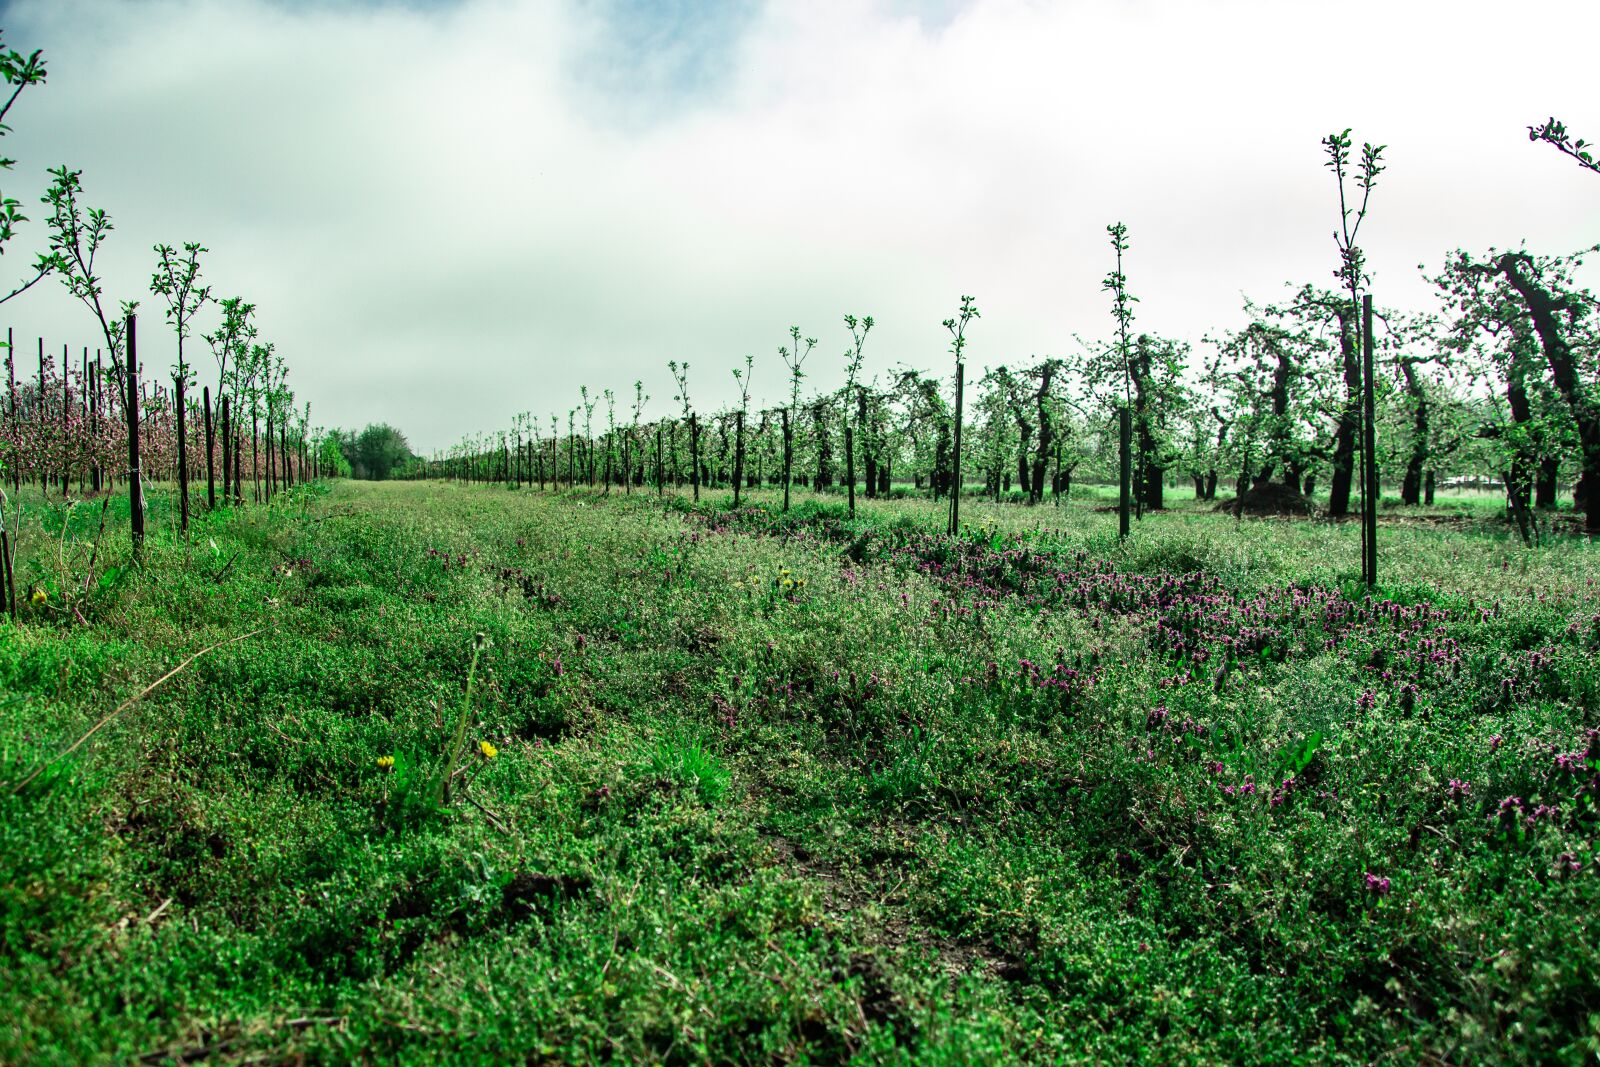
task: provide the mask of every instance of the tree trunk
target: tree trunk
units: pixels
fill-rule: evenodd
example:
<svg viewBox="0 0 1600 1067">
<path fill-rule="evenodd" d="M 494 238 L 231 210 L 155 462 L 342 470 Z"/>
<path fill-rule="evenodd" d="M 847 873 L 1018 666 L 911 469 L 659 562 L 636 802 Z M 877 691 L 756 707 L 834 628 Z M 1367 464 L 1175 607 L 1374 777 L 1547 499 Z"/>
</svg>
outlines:
<svg viewBox="0 0 1600 1067">
<path fill-rule="evenodd" d="M 262 494 L 261 488 L 259 456 L 258 451 L 259 431 L 258 414 L 253 408 L 251 418 L 251 425 L 252 433 L 251 437 L 252 475 L 252 502 L 260 503 Z"/>
<path fill-rule="evenodd" d="M 813 406 L 812 412 L 817 451 L 817 463 L 815 479 L 815 489 L 819 492 L 831 488 L 834 478 L 832 466 L 832 452 L 831 439 L 828 429 L 826 405 L 820 401 Z"/>
<path fill-rule="evenodd" d="M 1532 547 L 1531 520 L 1528 504 L 1530 487 L 1526 466 L 1518 460 L 1514 460 L 1512 466 L 1505 473 L 1508 509 L 1524 544 Z"/>
<path fill-rule="evenodd" d="M 129 495 L 133 554 L 137 559 L 142 550 L 145 528 L 140 448 L 139 401 L 139 376 L 136 339 L 136 316 L 129 314 L 126 319 L 126 371 L 129 471 Z"/>
<path fill-rule="evenodd" d="M 949 521 L 949 534 L 953 536 L 959 534 L 960 508 L 960 500 L 962 485 L 962 458 L 961 454 L 964 388 L 964 363 L 958 362 L 956 368 L 954 429 L 950 478 L 951 506 Z"/>
<path fill-rule="evenodd" d="M 1400 363 L 1407 394 L 1413 403 L 1412 441 L 1402 482 L 1402 503 L 1408 505 L 1420 504 L 1422 478 L 1428 459 L 1429 414 L 1426 395 L 1416 371 L 1414 362 L 1406 359 Z"/>
<path fill-rule="evenodd" d="M 1557 494 L 1559 463 L 1559 457 L 1546 457 L 1541 459 L 1538 465 L 1534 488 L 1534 506 L 1538 508 L 1553 508 L 1557 506 Z"/>
<path fill-rule="evenodd" d="M 1032 480 L 1029 490 L 1030 504 L 1042 503 L 1048 460 L 1055 445 L 1054 430 L 1050 417 L 1048 398 L 1055 367 L 1054 361 L 1046 360 L 1040 371 L 1041 376 L 1040 387 L 1035 396 L 1039 429 L 1039 440 L 1033 463 Z"/>
<path fill-rule="evenodd" d="M 1131 477 L 1132 463 L 1131 451 L 1132 437 L 1131 414 L 1129 408 L 1125 405 L 1118 408 L 1119 432 L 1119 538 L 1126 539 L 1130 532 Z"/>
<path fill-rule="evenodd" d="M 205 386 L 203 392 L 204 424 L 206 447 L 207 510 L 214 510 L 216 505 L 213 452 L 214 448 L 214 433 L 209 386 Z"/>
<path fill-rule="evenodd" d="M 1525 520 L 1525 513 L 1531 502 L 1532 472 L 1538 462 L 1528 434 L 1518 432 L 1514 438 L 1510 465 L 1505 476 L 1508 511 L 1521 528 Z M 1514 353 L 1510 370 L 1507 377 L 1507 399 L 1514 426 L 1525 427 L 1532 422 L 1531 402 L 1526 387 L 1526 364 L 1519 354 Z"/>
<path fill-rule="evenodd" d="M 1525 252 L 1509 252 L 1501 255 L 1494 265 L 1522 298 L 1532 320 L 1556 387 L 1571 409 L 1580 440 L 1582 460 L 1580 483 L 1584 490 L 1582 503 L 1585 513 L 1585 528 L 1590 537 L 1600 536 L 1600 493 L 1589 491 L 1600 478 L 1600 409 L 1593 403 L 1580 383 L 1578 364 L 1558 317 L 1562 312 L 1570 310 L 1569 298 L 1555 298 L 1526 271 L 1534 262 Z"/>
<path fill-rule="evenodd" d="M 1164 471 L 1156 462 L 1158 446 L 1152 425 L 1151 404 L 1153 388 L 1150 347 L 1153 342 L 1145 335 L 1140 335 L 1129 367 L 1134 391 L 1134 427 L 1136 450 L 1133 469 L 1136 513 L 1142 518 L 1143 509 L 1162 509 L 1162 488 Z M 1283 404 L 1287 404 L 1287 370 L 1283 374 Z M 1285 355 L 1281 361 L 1287 367 Z"/>
<path fill-rule="evenodd" d="M 220 399 L 221 416 L 220 421 L 222 436 L 220 452 L 222 463 L 222 498 L 225 506 L 231 504 L 233 434 L 231 399 L 224 393 Z"/>
<path fill-rule="evenodd" d="M 1348 515 L 1355 468 L 1356 442 L 1360 424 L 1361 378 L 1360 352 L 1356 340 L 1354 309 L 1341 304 L 1337 313 L 1339 323 L 1341 363 L 1346 391 L 1345 401 L 1339 412 L 1336 428 L 1330 485 L 1329 516 L 1335 518 Z"/>
<path fill-rule="evenodd" d="M 848 514 L 851 519 L 855 519 L 856 501 L 856 481 L 854 459 L 854 437 L 853 428 L 847 423 L 844 429 L 846 456 L 846 472 L 848 508 Z"/>
<path fill-rule="evenodd" d="M 861 445 L 864 463 L 864 486 L 867 497 L 871 498 L 876 495 L 877 481 L 877 462 L 873 447 L 873 436 L 868 429 L 868 412 L 866 391 L 863 389 L 858 392 L 856 425 L 861 434 Z"/>
</svg>

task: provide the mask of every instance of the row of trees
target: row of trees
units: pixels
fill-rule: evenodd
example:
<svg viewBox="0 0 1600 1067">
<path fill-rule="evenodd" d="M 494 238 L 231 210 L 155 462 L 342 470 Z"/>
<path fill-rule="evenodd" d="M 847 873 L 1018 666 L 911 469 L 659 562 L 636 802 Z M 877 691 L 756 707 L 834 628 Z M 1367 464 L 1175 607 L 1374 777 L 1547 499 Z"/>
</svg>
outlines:
<svg viewBox="0 0 1600 1067">
<path fill-rule="evenodd" d="M 49 239 L 28 273 L 7 292 L 0 285 L 0 305 L 21 297 L 45 279 L 55 277 L 95 320 L 98 336 L 92 361 L 86 345 L 76 357 L 64 346 L 59 365 L 40 339 L 36 377 L 23 364 L 9 330 L 6 343 L 5 405 L 0 420 L 0 575 L 4 580 L 3 594 L 14 611 L 13 565 L 15 528 L 7 525 L 4 484 L 14 493 L 35 479 L 47 495 L 57 485 L 65 498 L 76 478 L 80 493 L 107 491 L 124 484 L 130 496 L 135 552 L 144 534 L 144 484 L 168 476 L 177 483 L 183 529 L 190 523 L 190 481 L 203 466 L 208 507 L 224 503 L 244 503 L 247 482 L 251 499 L 260 500 L 308 475 L 316 463 L 309 407 L 297 408 L 283 357 L 258 335 L 255 306 L 239 296 L 217 300 L 201 278 L 202 244 L 157 245 L 149 292 L 162 301 L 165 319 L 176 335 L 176 363 L 169 387 L 157 377 L 155 384 L 142 378 L 138 361 L 137 300 L 110 301 L 97 261 L 114 227 L 107 211 L 85 205 L 82 172 L 63 165 L 47 170 L 51 182 L 43 198 Z M 7 130 L 3 122 L 25 89 L 45 83 L 47 69 L 39 50 L 27 56 L 0 47 L 0 74 L 11 91 L 0 106 L 0 136 Z M 210 306 L 218 315 L 213 331 L 201 335 L 216 363 L 215 396 L 209 383 L 196 398 L 197 373 L 186 347 L 200 314 Z M 0 193 L 0 255 L 18 236 L 27 218 L 18 199 Z M 16 161 L 0 158 L 0 170 L 13 170 Z"/>
<path fill-rule="evenodd" d="M 1206 339 L 1202 355 L 1184 341 L 1143 332 L 1101 343 L 1080 339 L 1078 353 L 995 366 L 970 386 L 962 478 L 996 499 L 1011 496 L 1035 504 L 1070 494 L 1073 479 L 1114 480 L 1117 463 L 1116 407 L 1127 405 L 1133 417 L 1133 492 L 1138 508 L 1162 508 L 1170 485 L 1182 483 L 1207 500 L 1229 485 L 1239 496 L 1270 483 L 1307 496 L 1325 487 L 1325 508 L 1335 517 L 1358 511 L 1361 323 L 1348 293 L 1307 284 L 1289 286 L 1280 301 L 1244 304 L 1244 325 Z M 1592 470 L 1582 445 L 1595 387 L 1593 298 L 1570 281 L 1578 258 L 1515 252 L 1477 257 L 1457 251 L 1432 276 L 1445 300 L 1432 312 L 1377 309 L 1374 350 L 1378 463 L 1406 504 L 1431 503 L 1441 479 L 1471 474 L 1506 486 L 1512 511 L 1556 506 L 1559 485 L 1575 481 L 1579 506 L 1589 507 Z M 810 338 L 778 349 L 790 387 L 783 403 L 751 409 L 748 390 L 754 359 L 735 369 L 741 403 L 702 414 L 692 402 L 687 364 L 671 364 L 678 412 L 671 417 L 644 419 L 648 397 L 637 381 L 624 411 L 613 390 L 583 391 L 578 404 L 542 423 L 524 414 L 508 430 L 473 436 L 413 467 L 413 473 L 602 487 L 658 485 L 778 488 L 796 482 L 820 491 L 858 486 L 867 496 L 889 493 L 893 481 L 938 497 L 954 485 L 955 396 L 952 382 L 912 368 L 864 378 L 861 367 L 867 318 L 850 317 L 838 388 L 804 394 L 799 389 Z"/>
<path fill-rule="evenodd" d="M 863 355 L 872 317 L 844 316 L 848 336 L 834 389 L 802 393 L 816 340 L 794 326 L 777 350 L 786 389 L 780 402 L 751 410 L 752 355 L 732 369 L 740 402 L 702 413 L 691 400 L 688 362 L 669 362 L 676 413 L 646 420 L 644 383 L 636 381 L 622 412 L 615 391 L 582 389 L 578 403 L 542 422 L 525 412 L 507 430 L 475 434 L 411 467 L 412 475 L 602 487 L 678 486 L 783 489 L 786 508 L 791 484 L 883 496 L 895 486 L 940 497 L 978 481 L 984 494 L 1036 503 L 1069 495 L 1074 478 L 1113 481 L 1124 462 L 1134 511 L 1163 507 L 1169 487 L 1184 483 L 1208 501 L 1229 485 L 1243 506 L 1255 495 L 1308 497 L 1324 489 L 1326 513 L 1335 518 L 1355 513 L 1384 471 L 1405 504 L 1431 504 L 1440 481 L 1453 475 L 1505 487 L 1508 512 L 1528 538 L 1534 509 L 1555 507 L 1565 484 L 1590 533 L 1600 532 L 1600 338 L 1593 295 L 1573 281 L 1585 253 L 1539 254 L 1524 249 L 1453 253 L 1426 275 L 1441 296 L 1437 307 L 1419 310 L 1378 307 L 1363 321 L 1371 297 L 1359 235 L 1382 164 L 1383 146 L 1364 144 L 1356 155 L 1347 129 L 1322 140 L 1339 195 L 1336 284 L 1288 283 L 1280 300 L 1244 303 L 1242 326 L 1203 338 L 1198 353 L 1190 342 L 1139 331 L 1124 262 L 1130 235 L 1121 223 L 1107 227 L 1116 263 L 1102 285 L 1110 297 L 1114 335 L 1105 340 L 1078 338 L 1074 354 L 1009 362 L 966 384 L 962 356 L 967 324 L 978 314 L 969 297 L 951 321 L 953 377 L 904 368 L 864 378 Z M 1596 170 L 1585 144 L 1553 119 L 1528 131 Z"/>
<path fill-rule="evenodd" d="M 141 473 L 145 481 L 169 481 L 179 486 L 181 522 L 187 524 L 189 475 L 205 478 L 208 507 L 216 507 L 219 482 L 223 502 L 263 501 L 308 472 L 313 463 L 303 415 L 271 404 L 272 392 L 253 389 L 250 375 L 241 374 L 242 383 L 228 387 L 233 375 L 225 376 L 215 405 L 209 384 L 198 397 L 191 391 L 178 400 L 184 381 L 175 375 L 171 385 L 155 384 L 130 371 L 127 380 L 138 382 L 137 418 Z M 129 481 L 130 425 L 126 392 L 108 375 L 101 350 L 91 358 L 86 346 L 77 358 L 63 345 L 59 364 L 46 354 L 40 338 L 37 373 L 19 373 L 16 347 L 8 330 L 5 365 L 5 404 L 0 410 L 0 459 L 13 492 L 35 481 L 46 497 L 58 489 L 61 496 L 80 495 L 111 490 Z"/>
</svg>

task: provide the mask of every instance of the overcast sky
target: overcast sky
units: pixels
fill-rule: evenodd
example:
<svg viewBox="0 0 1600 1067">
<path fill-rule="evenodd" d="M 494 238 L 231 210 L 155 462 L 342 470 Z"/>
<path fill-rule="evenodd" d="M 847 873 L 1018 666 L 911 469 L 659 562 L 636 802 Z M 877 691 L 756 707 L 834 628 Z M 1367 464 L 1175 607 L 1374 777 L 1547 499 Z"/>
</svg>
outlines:
<svg viewBox="0 0 1600 1067">
<path fill-rule="evenodd" d="M 149 365 L 170 365 L 174 344 L 148 287 L 157 243 L 203 242 L 213 290 L 257 303 L 262 334 L 290 360 L 292 384 L 322 426 L 392 421 L 423 451 L 509 423 L 515 412 L 566 413 L 582 384 L 626 393 L 641 378 L 658 411 L 672 404 L 667 360 L 689 361 L 696 404 L 709 408 L 733 395 L 732 368 L 754 353 L 758 395 L 781 395 L 778 349 L 792 323 L 820 341 L 807 367 L 817 387 L 842 381 L 845 312 L 875 315 L 868 372 L 904 365 L 947 370 L 945 319 L 972 293 L 984 317 L 970 329 L 970 357 L 979 367 L 1075 350 L 1073 335 L 1109 335 L 1107 223 L 1126 221 L 1133 246 L 1125 264 L 1141 328 L 1191 340 L 1241 324 L 1241 295 L 1273 300 L 1287 281 L 1332 284 L 1337 199 L 1318 141 L 1338 129 L 1390 147 L 1363 236 L 1380 304 L 1432 307 L 1418 264 L 1436 268 L 1450 249 L 1517 245 L 1555 253 L 1600 241 L 1600 180 L 1525 132 L 1549 114 L 1600 140 L 1600 102 L 1583 49 L 1600 35 L 1600 2 L 1202 2 L 691 0 L 15 0 L 0 7 L 7 47 L 45 50 L 50 80 L 17 101 L 0 152 L 19 161 L 2 185 L 32 215 L 1 264 L 16 279 L 43 243 L 45 167 L 82 167 L 87 203 L 108 209 L 116 227 L 103 257 L 109 297 L 143 299 L 140 352 Z M 0 308 L 25 345 L 94 344 L 94 321 L 53 281 Z M 198 342 L 203 382 L 215 368 Z"/>
</svg>

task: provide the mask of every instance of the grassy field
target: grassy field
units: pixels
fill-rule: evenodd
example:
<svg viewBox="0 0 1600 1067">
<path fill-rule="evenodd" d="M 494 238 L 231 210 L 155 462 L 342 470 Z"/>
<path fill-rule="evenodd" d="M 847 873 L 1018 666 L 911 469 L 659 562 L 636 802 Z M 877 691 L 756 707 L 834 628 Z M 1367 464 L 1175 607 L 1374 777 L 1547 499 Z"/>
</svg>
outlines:
<svg viewBox="0 0 1600 1067">
<path fill-rule="evenodd" d="M 29 506 L 22 576 L 47 594 L 0 635 L 0 1063 L 1593 1063 L 1600 1054 L 1600 776 L 1600 554 L 1571 541 L 1527 552 L 1471 501 L 1385 522 L 1380 594 L 1357 588 L 1357 525 L 1235 519 L 1185 506 L 1146 518 L 1124 546 L 1098 499 L 1038 510 L 964 503 L 965 537 L 938 536 L 943 509 L 913 499 L 869 505 L 850 523 L 837 502 L 806 499 L 784 517 L 765 498 L 734 514 L 721 493 L 704 501 L 397 484 L 338 484 L 265 507 L 204 517 L 188 543 L 157 535 L 140 570 L 109 536 L 88 594 L 80 594 L 99 508 Z M 86 730 L 190 655 L 214 647 L 59 760 Z M 437 796 L 462 713 L 460 774 Z"/>
</svg>

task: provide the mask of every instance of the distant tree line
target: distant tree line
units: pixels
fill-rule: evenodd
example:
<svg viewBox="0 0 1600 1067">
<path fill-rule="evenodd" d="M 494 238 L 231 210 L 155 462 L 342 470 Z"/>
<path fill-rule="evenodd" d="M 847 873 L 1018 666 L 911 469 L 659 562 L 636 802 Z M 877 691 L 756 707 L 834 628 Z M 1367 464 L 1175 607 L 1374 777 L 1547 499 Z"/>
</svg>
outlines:
<svg viewBox="0 0 1600 1067">
<path fill-rule="evenodd" d="M 330 476 L 382 481 L 394 477 L 417 460 L 403 432 L 386 423 L 373 423 L 358 431 L 334 428 L 326 431 L 319 445 L 319 457 L 323 472 Z"/>
</svg>

